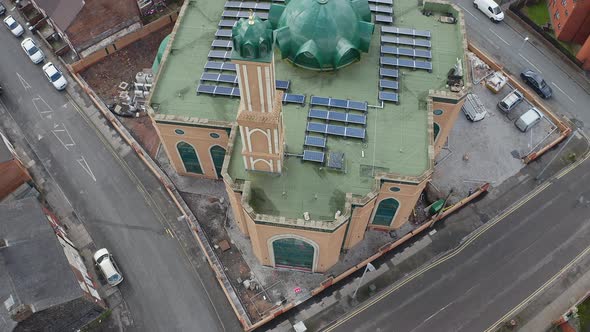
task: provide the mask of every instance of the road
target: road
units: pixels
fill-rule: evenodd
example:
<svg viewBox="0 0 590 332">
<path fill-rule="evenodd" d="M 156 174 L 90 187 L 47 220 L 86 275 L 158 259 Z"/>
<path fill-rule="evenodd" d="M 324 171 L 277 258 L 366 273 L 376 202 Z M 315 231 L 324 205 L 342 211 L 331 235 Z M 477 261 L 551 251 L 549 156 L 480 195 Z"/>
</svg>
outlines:
<svg viewBox="0 0 590 332">
<path fill-rule="evenodd" d="M 580 197 L 587 197 L 590 193 L 587 185 L 590 181 L 590 161 L 585 161 L 582 165 L 552 184 L 476 238 L 460 250 L 416 277 L 412 277 L 399 287 L 392 288 L 351 313 L 326 331 L 393 331 L 397 332 L 412 331 L 484 331 L 531 294 L 582 252 L 590 246 L 590 204 L 580 202 Z"/>
<path fill-rule="evenodd" d="M 553 98 L 546 102 L 551 108 L 590 125 L 590 112 L 587 112 L 587 105 L 590 105 L 590 95 L 588 91 L 583 89 L 572 77 L 573 75 L 563 61 L 556 61 L 551 52 L 545 49 L 543 44 L 532 35 L 526 32 L 519 26 L 510 20 L 496 24 L 489 21 L 485 15 L 478 10 L 474 8 L 471 0 L 457 0 L 451 1 L 460 6 L 464 12 L 468 40 L 472 43 L 492 56 L 507 70 L 516 76 L 525 69 L 531 69 L 541 73 L 553 90 Z M 525 37 L 529 37 L 529 40 L 525 42 Z"/>
<path fill-rule="evenodd" d="M 130 309 L 136 330 L 155 331 L 189 330 L 194 331 L 220 331 L 237 326 L 230 318 L 219 319 L 218 312 L 233 314 L 225 298 L 214 298 L 215 306 L 211 303 L 207 290 L 217 287 L 214 279 L 201 276 L 190 263 L 178 241 L 166 232 L 167 222 L 176 218 L 173 205 L 169 202 L 163 202 L 156 197 L 163 197 L 157 182 L 135 155 L 123 144 L 115 149 L 124 155 L 119 157 L 81 113 L 78 106 L 73 103 L 67 93 L 58 92 L 48 83 L 41 70 L 41 65 L 35 65 L 26 57 L 19 44 L 22 39 L 15 38 L 3 27 L 0 33 L 0 79 L 4 88 L 0 106 L 6 108 L 25 133 L 27 139 L 43 164 L 61 188 L 65 196 L 94 239 L 97 246 L 106 247 L 113 253 L 126 279 L 119 287 Z M 71 78 L 69 91 L 74 93 L 74 87 Z M 82 106 L 92 109 L 91 103 Z M 200 269 L 208 269 L 204 262 Z"/>
</svg>

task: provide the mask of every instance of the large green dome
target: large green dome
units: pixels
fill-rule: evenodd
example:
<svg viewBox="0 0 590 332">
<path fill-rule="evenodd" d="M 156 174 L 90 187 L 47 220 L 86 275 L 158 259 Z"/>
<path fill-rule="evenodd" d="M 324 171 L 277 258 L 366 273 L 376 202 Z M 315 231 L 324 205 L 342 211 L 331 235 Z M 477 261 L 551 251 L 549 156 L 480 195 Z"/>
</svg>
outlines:
<svg viewBox="0 0 590 332">
<path fill-rule="evenodd" d="M 331 70 L 340 68 L 360 59 L 360 53 L 368 51 L 374 26 L 371 22 L 371 16 L 368 0 L 291 0 L 285 5 L 273 4 L 270 9 L 269 20 L 276 31 L 275 40 L 283 58 L 287 58 L 295 64 L 302 67 L 318 70 Z"/>
</svg>

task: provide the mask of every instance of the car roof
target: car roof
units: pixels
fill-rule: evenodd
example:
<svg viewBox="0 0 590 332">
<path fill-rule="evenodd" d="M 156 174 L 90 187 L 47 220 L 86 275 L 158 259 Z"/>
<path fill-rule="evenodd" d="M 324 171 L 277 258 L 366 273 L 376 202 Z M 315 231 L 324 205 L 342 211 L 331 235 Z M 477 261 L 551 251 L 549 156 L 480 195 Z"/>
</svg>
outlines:
<svg viewBox="0 0 590 332">
<path fill-rule="evenodd" d="M 104 255 L 109 253 L 107 249 L 105 248 L 101 248 L 95 252 L 93 257 L 95 261 L 100 257 Z"/>
<path fill-rule="evenodd" d="M 43 66 L 43 69 L 47 74 L 52 75 L 59 72 L 59 71 L 55 65 L 52 65 L 54 64 L 50 62 Z"/>
<path fill-rule="evenodd" d="M 22 41 L 21 45 L 23 45 L 28 48 L 31 48 L 32 46 L 36 46 L 36 44 L 32 38 L 27 38 Z"/>
<path fill-rule="evenodd" d="M 524 113 L 521 117 L 522 120 L 526 123 L 530 123 L 538 118 L 542 118 L 543 117 L 540 111 L 535 108 L 531 108 L 531 109 Z"/>
<path fill-rule="evenodd" d="M 5 22 L 10 23 L 15 22 L 15 19 L 10 15 L 8 16 L 4 19 Z"/>
</svg>

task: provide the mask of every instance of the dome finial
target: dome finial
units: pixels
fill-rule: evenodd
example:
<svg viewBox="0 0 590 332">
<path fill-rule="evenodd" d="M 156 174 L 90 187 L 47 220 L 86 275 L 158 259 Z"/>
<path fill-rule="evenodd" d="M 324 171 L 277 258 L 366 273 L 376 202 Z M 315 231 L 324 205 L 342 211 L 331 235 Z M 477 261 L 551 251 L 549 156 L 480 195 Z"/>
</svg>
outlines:
<svg viewBox="0 0 590 332">
<path fill-rule="evenodd" d="M 253 25 L 255 23 L 254 18 L 254 13 L 252 9 L 250 9 L 250 13 L 248 23 L 249 25 Z"/>
</svg>

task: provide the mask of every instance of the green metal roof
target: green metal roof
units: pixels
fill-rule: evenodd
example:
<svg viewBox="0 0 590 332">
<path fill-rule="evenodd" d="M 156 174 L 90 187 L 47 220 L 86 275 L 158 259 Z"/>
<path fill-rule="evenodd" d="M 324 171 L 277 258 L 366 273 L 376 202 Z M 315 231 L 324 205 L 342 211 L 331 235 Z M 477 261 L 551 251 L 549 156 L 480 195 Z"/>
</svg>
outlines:
<svg viewBox="0 0 590 332">
<path fill-rule="evenodd" d="M 253 14 L 249 19 L 240 19 L 232 29 L 232 39 L 233 43 L 232 54 L 232 60 L 258 61 L 263 62 L 269 62 L 272 60 L 273 34 L 270 21 L 263 21 L 258 17 Z"/>
<path fill-rule="evenodd" d="M 276 30 L 276 42 L 283 58 L 287 58 L 296 65 L 306 68 L 318 70 L 331 70 L 343 67 L 359 60 L 361 52 L 368 52 L 374 26 L 371 22 L 371 17 L 368 0 L 290 0 L 287 5 L 272 4 L 268 19 Z"/>
</svg>

